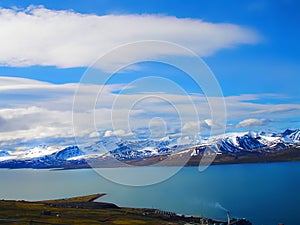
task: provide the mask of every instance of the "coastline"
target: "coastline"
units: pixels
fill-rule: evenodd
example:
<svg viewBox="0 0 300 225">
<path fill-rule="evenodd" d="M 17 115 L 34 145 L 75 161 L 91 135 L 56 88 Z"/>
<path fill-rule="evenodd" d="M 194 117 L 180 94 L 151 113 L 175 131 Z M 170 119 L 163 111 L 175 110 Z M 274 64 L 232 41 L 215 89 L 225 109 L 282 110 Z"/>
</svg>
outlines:
<svg viewBox="0 0 300 225">
<path fill-rule="evenodd" d="M 173 212 L 158 210 L 160 209 L 119 207 L 113 203 L 101 202 L 95 202 L 95 200 L 105 195 L 106 194 L 92 194 L 94 195 L 81 196 L 69 198 L 51 200 L 35 201 L 30 201 L 0 200 L 0 222 L 10 223 L 33 224 L 50 224 L 54 225 L 79 224 L 144 224 L 161 224 L 176 225 L 187 224 L 215 224 L 217 225 L 226 224 L 226 221 L 222 221 L 204 217 L 179 214 Z M 232 224 L 241 225 L 251 225 L 252 223 L 245 219 L 237 219 L 228 217 Z"/>
</svg>

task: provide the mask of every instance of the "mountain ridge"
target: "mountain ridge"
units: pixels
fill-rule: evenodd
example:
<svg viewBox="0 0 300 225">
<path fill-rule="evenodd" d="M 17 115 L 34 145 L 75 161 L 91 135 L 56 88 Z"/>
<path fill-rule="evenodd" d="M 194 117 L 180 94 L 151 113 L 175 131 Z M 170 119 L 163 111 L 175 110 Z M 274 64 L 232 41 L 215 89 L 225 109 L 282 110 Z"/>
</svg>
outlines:
<svg viewBox="0 0 300 225">
<path fill-rule="evenodd" d="M 274 153 L 289 149 L 299 149 L 300 143 L 300 129 L 292 130 L 288 129 L 281 133 L 252 132 L 254 131 L 235 133 L 224 134 L 198 140 L 193 140 L 189 142 L 180 142 L 177 138 L 167 137 L 157 140 L 144 139 L 142 140 L 121 140 L 114 138 L 105 138 L 81 149 L 75 145 L 65 147 L 41 145 L 21 151 L 8 151 L 0 150 L 0 168 L 64 168 L 70 166 L 74 167 L 87 164 L 91 160 L 104 161 L 108 159 L 115 159 L 119 161 L 135 161 L 172 156 L 180 157 L 181 153 L 188 151 L 191 157 L 206 154 L 216 154 L 225 156 L 229 154 L 234 155 L 248 154 L 252 153 L 259 154 Z M 210 151 L 205 151 L 209 148 Z"/>
</svg>

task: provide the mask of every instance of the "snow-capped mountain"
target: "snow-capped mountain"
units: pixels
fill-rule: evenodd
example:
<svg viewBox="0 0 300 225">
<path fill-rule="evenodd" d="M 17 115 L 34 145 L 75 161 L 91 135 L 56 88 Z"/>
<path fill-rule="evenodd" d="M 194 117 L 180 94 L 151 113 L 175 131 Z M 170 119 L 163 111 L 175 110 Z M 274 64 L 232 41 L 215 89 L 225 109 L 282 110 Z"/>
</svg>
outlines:
<svg viewBox="0 0 300 225">
<path fill-rule="evenodd" d="M 169 137 L 166 137 L 158 140 L 148 140 L 150 139 L 140 140 L 121 141 L 117 143 L 116 144 L 116 148 L 109 151 L 109 152 L 114 158 L 123 160 L 126 159 L 132 159 L 145 158 L 154 156 L 161 155 L 171 154 L 172 152 L 184 149 L 190 145 L 192 144 L 179 145 L 177 139 Z"/>
<path fill-rule="evenodd" d="M 217 140 L 216 144 L 221 152 L 227 151 L 232 152 L 234 152 L 242 150 L 252 150 L 254 149 L 266 147 L 266 146 L 261 139 L 261 137 L 255 133 L 251 132 L 242 135 L 230 136 Z"/>
<path fill-rule="evenodd" d="M 84 154 L 77 146 L 63 147 L 55 147 L 41 146 L 42 145 L 29 149 L 21 151 L 1 151 L 3 156 L 0 156 L 0 167 L 17 168 L 25 168 L 30 167 L 36 168 L 59 167 L 69 158 L 80 156 Z"/>
<path fill-rule="evenodd" d="M 286 139 L 288 140 L 286 141 L 296 142 L 300 142 L 300 129 L 294 130 L 288 130 L 290 129 L 286 130 L 286 131 L 282 133 L 282 136 Z"/>
<path fill-rule="evenodd" d="M 36 158 L 48 155 L 59 150 L 61 148 L 56 146 L 50 147 L 44 145 L 40 145 L 32 148 L 29 148 L 23 151 L 7 151 L 1 150 L 0 153 L 0 161 L 6 160 L 11 159 L 9 160 L 22 159 L 27 159 Z"/>
<path fill-rule="evenodd" d="M 101 155 L 103 158 L 109 155 L 119 160 L 141 159 L 155 156 L 159 155 L 163 155 L 170 154 L 173 152 L 185 149 L 192 146 L 196 143 L 192 140 L 183 142 L 183 141 L 168 136 L 157 140 L 146 139 L 134 140 L 122 140 L 115 137 L 106 137 L 99 141 L 98 141 L 91 145 L 84 147 L 83 150 L 86 154 L 86 157 L 91 157 L 91 155 Z M 80 158 L 84 158 L 84 156 Z"/>
<path fill-rule="evenodd" d="M 219 154 L 225 154 L 227 153 L 234 154 L 242 152 L 273 152 L 292 147 L 300 147 L 300 129 L 295 130 L 287 130 L 282 133 L 251 132 L 235 133 L 230 133 L 198 140 L 192 140 L 188 139 L 184 140 L 173 137 L 166 137 L 156 140 L 145 139 L 141 140 L 122 140 L 115 137 L 106 137 L 90 145 L 86 146 L 81 149 L 77 146 L 62 147 L 56 146 L 48 146 L 42 145 L 20 151 L 6 150 L 0 150 L 0 167 L 5 168 L 47 168 L 64 167 L 70 164 L 74 165 L 85 164 L 87 160 L 94 159 L 99 159 L 114 158 L 120 160 L 135 160 L 148 158 L 165 155 L 174 155 L 178 156 L 182 152 L 186 152 L 189 148 L 192 156 L 199 154 L 209 147 Z"/>
<path fill-rule="evenodd" d="M 202 145 L 198 145 L 198 150 L 204 151 L 206 147 L 215 147 L 211 148 L 219 153 L 228 153 L 226 152 L 235 153 L 245 151 L 251 152 L 252 151 L 266 151 L 264 152 L 276 151 L 288 148 L 294 145 L 300 144 L 300 130 L 298 129 L 296 130 L 287 130 L 282 133 L 278 133 L 274 134 L 275 133 L 257 132 L 259 133 L 248 131 L 250 132 L 236 133 L 231 133 L 223 135 L 217 136 L 212 137 L 204 141 L 203 141 Z M 194 154 L 197 152 L 195 150 Z"/>
</svg>

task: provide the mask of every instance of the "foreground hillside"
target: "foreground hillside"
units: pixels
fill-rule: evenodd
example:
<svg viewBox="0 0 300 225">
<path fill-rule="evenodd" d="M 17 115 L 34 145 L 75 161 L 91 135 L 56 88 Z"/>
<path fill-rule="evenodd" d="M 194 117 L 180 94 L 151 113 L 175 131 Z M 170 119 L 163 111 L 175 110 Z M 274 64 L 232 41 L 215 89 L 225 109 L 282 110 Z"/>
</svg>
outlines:
<svg viewBox="0 0 300 225">
<path fill-rule="evenodd" d="M 10 201 L 4 200 L 0 201 L 0 224 L 16 224 L 20 225 L 37 224 L 66 225 L 87 224 L 92 225 L 97 224 L 134 224 L 138 225 L 145 224 L 153 225 L 162 224 L 177 225 L 184 224 L 224 224 L 225 222 L 213 220 L 214 219 L 178 215 L 174 213 L 155 209 L 135 208 L 129 208 L 119 207 L 112 203 L 94 202 L 94 200 L 104 195 L 102 194 L 96 194 L 94 195 L 77 197 L 66 199 L 50 200 L 34 202 L 18 201 Z M 251 223 L 244 219 L 232 219 L 230 224 L 243 225 L 250 225 Z"/>
</svg>

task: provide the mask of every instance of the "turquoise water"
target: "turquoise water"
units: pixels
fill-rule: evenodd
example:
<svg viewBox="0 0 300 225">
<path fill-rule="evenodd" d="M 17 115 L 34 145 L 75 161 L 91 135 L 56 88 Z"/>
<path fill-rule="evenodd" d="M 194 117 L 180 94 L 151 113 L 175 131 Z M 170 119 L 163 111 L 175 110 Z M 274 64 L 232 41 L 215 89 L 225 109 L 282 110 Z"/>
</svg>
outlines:
<svg viewBox="0 0 300 225">
<path fill-rule="evenodd" d="M 158 184 L 142 187 L 132 187 L 116 184 L 101 177 L 91 169 L 57 171 L 24 169 L 20 170 L 14 170 L 0 169 L 0 199 L 15 199 L 36 200 L 58 198 L 104 192 L 109 194 L 100 200 L 116 203 L 121 206 L 144 207 L 152 207 L 184 214 L 195 215 L 200 215 L 222 219 L 226 219 L 226 212 L 221 208 L 227 208 L 234 217 L 244 217 L 250 220 L 255 224 L 272 225 L 280 222 L 289 225 L 300 225 L 300 162 L 292 163 L 249 164 L 212 166 L 200 173 L 197 167 L 188 167 L 184 168 L 174 176 L 167 180 Z M 125 170 L 138 170 L 142 175 L 145 171 L 157 173 L 168 168 L 147 168 L 122 168 L 114 169 L 114 173 L 117 169 L 121 173 Z"/>
</svg>

